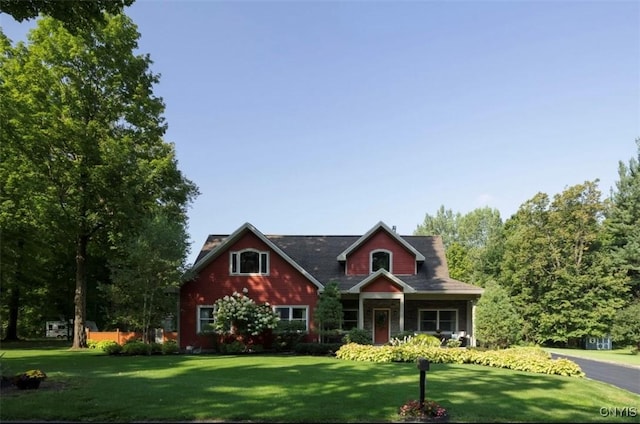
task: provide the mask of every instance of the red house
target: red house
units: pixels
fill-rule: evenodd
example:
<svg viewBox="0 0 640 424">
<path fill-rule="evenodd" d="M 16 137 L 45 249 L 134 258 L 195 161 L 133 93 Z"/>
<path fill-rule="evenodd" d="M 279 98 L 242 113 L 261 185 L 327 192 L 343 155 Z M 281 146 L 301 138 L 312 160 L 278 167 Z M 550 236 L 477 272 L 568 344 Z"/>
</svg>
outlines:
<svg viewBox="0 0 640 424">
<path fill-rule="evenodd" d="M 180 290 L 179 309 L 179 343 L 181 348 L 191 345 L 211 347 L 211 337 L 200 331 L 213 321 L 214 303 L 218 298 L 248 289 L 250 297 L 258 303 L 268 302 L 283 320 L 303 321 L 312 337 L 314 333 L 313 315 L 319 294 L 327 283 L 334 280 L 339 285 L 343 307 L 343 330 L 356 327 L 370 331 L 375 344 L 383 344 L 396 334 L 407 330 L 436 334 L 438 330 L 444 337 L 461 336 L 471 345 L 475 345 L 474 320 L 475 304 L 483 292 L 482 288 L 450 278 L 441 236 L 401 236 L 381 221 L 362 236 L 311 236 L 265 235 L 248 222 L 229 235 L 209 235 L 193 267 L 194 277 L 183 284 Z"/>
</svg>

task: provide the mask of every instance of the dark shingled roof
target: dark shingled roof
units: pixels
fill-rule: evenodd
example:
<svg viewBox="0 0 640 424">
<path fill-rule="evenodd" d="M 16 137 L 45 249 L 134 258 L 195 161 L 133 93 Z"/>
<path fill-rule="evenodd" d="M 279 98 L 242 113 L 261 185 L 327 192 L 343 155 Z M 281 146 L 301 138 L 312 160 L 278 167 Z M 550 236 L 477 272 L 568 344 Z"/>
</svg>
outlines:
<svg viewBox="0 0 640 424">
<path fill-rule="evenodd" d="M 285 253 L 301 267 L 323 284 L 333 280 L 338 282 L 341 291 L 346 291 L 359 283 L 366 277 L 345 275 L 345 265 L 336 259 L 339 255 L 359 240 L 362 236 L 346 236 L 334 235 L 320 236 L 304 235 L 300 236 L 290 235 L 265 235 L 266 238 Z M 423 262 L 418 262 L 418 273 L 414 275 L 395 275 L 418 292 L 448 292 L 478 294 L 482 293 L 482 288 L 455 280 L 449 277 L 443 243 L 440 236 L 400 236 L 426 258 Z M 207 239 L 196 260 L 196 264 L 210 252 L 222 243 L 229 235 L 210 235 Z"/>
</svg>

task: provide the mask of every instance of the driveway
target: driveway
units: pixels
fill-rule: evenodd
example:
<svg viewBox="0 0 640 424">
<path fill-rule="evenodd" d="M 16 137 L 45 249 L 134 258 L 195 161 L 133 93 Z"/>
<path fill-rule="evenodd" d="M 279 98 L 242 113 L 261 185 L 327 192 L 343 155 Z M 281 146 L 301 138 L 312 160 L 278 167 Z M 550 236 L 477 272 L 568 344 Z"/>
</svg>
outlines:
<svg viewBox="0 0 640 424">
<path fill-rule="evenodd" d="M 629 365 L 625 365 L 615 364 L 608 362 L 597 361 L 570 356 L 563 354 L 552 353 L 553 358 L 563 357 L 569 359 L 579 365 L 585 373 L 587 378 L 604 382 L 629 391 L 633 393 L 640 394 L 640 367 Z"/>
</svg>

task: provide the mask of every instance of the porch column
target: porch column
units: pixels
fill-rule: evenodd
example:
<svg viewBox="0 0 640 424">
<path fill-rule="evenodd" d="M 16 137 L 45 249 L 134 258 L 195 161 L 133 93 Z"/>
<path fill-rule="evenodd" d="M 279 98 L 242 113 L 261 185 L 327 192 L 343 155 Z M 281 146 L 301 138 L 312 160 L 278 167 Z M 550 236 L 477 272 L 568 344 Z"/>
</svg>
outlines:
<svg viewBox="0 0 640 424">
<path fill-rule="evenodd" d="M 401 333 L 404 332 L 404 297 L 403 295 L 400 299 L 399 310 L 399 330 Z"/>
<path fill-rule="evenodd" d="M 363 298 L 361 293 L 359 296 L 358 322 L 357 328 L 362 329 L 364 329 L 363 325 L 364 321 L 364 303 Z"/>
<path fill-rule="evenodd" d="M 471 342 L 471 346 L 475 347 L 476 346 L 475 325 L 476 305 L 476 301 L 474 300 L 470 300 L 472 312 L 471 314 L 472 318 L 472 336 L 470 340 Z"/>
</svg>

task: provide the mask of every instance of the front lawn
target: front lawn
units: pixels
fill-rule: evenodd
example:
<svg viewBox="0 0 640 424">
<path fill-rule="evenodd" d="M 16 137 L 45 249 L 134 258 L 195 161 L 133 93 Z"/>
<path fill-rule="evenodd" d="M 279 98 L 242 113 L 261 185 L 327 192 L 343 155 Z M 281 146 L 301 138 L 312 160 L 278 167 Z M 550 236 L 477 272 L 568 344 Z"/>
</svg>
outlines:
<svg viewBox="0 0 640 424">
<path fill-rule="evenodd" d="M 97 421 L 103 422 L 217 420 L 224 421 L 280 422 L 384 422 L 399 421 L 398 408 L 409 399 L 417 399 L 419 395 L 419 372 L 414 363 L 392 363 L 380 364 L 340 360 L 330 357 L 259 355 L 224 356 L 204 355 L 140 356 L 108 356 L 92 350 L 72 351 L 65 348 L 49 349 L 9 349 L 2 345 L 2 365 L 17 373 L 38 367 L 50 376 L 36 391 L 3 391 L 0 401 L 0 421 L 23 420 Z M 427 376 L 427 398 L 435 400 L 449 410 L 452 422 L 640 422 L 638 417 L 612 417 L 611 412 L 640 406 L 640 396 L 587 379 L 520 372 L 475 365 L 432 364 Z"/>
</svg>

